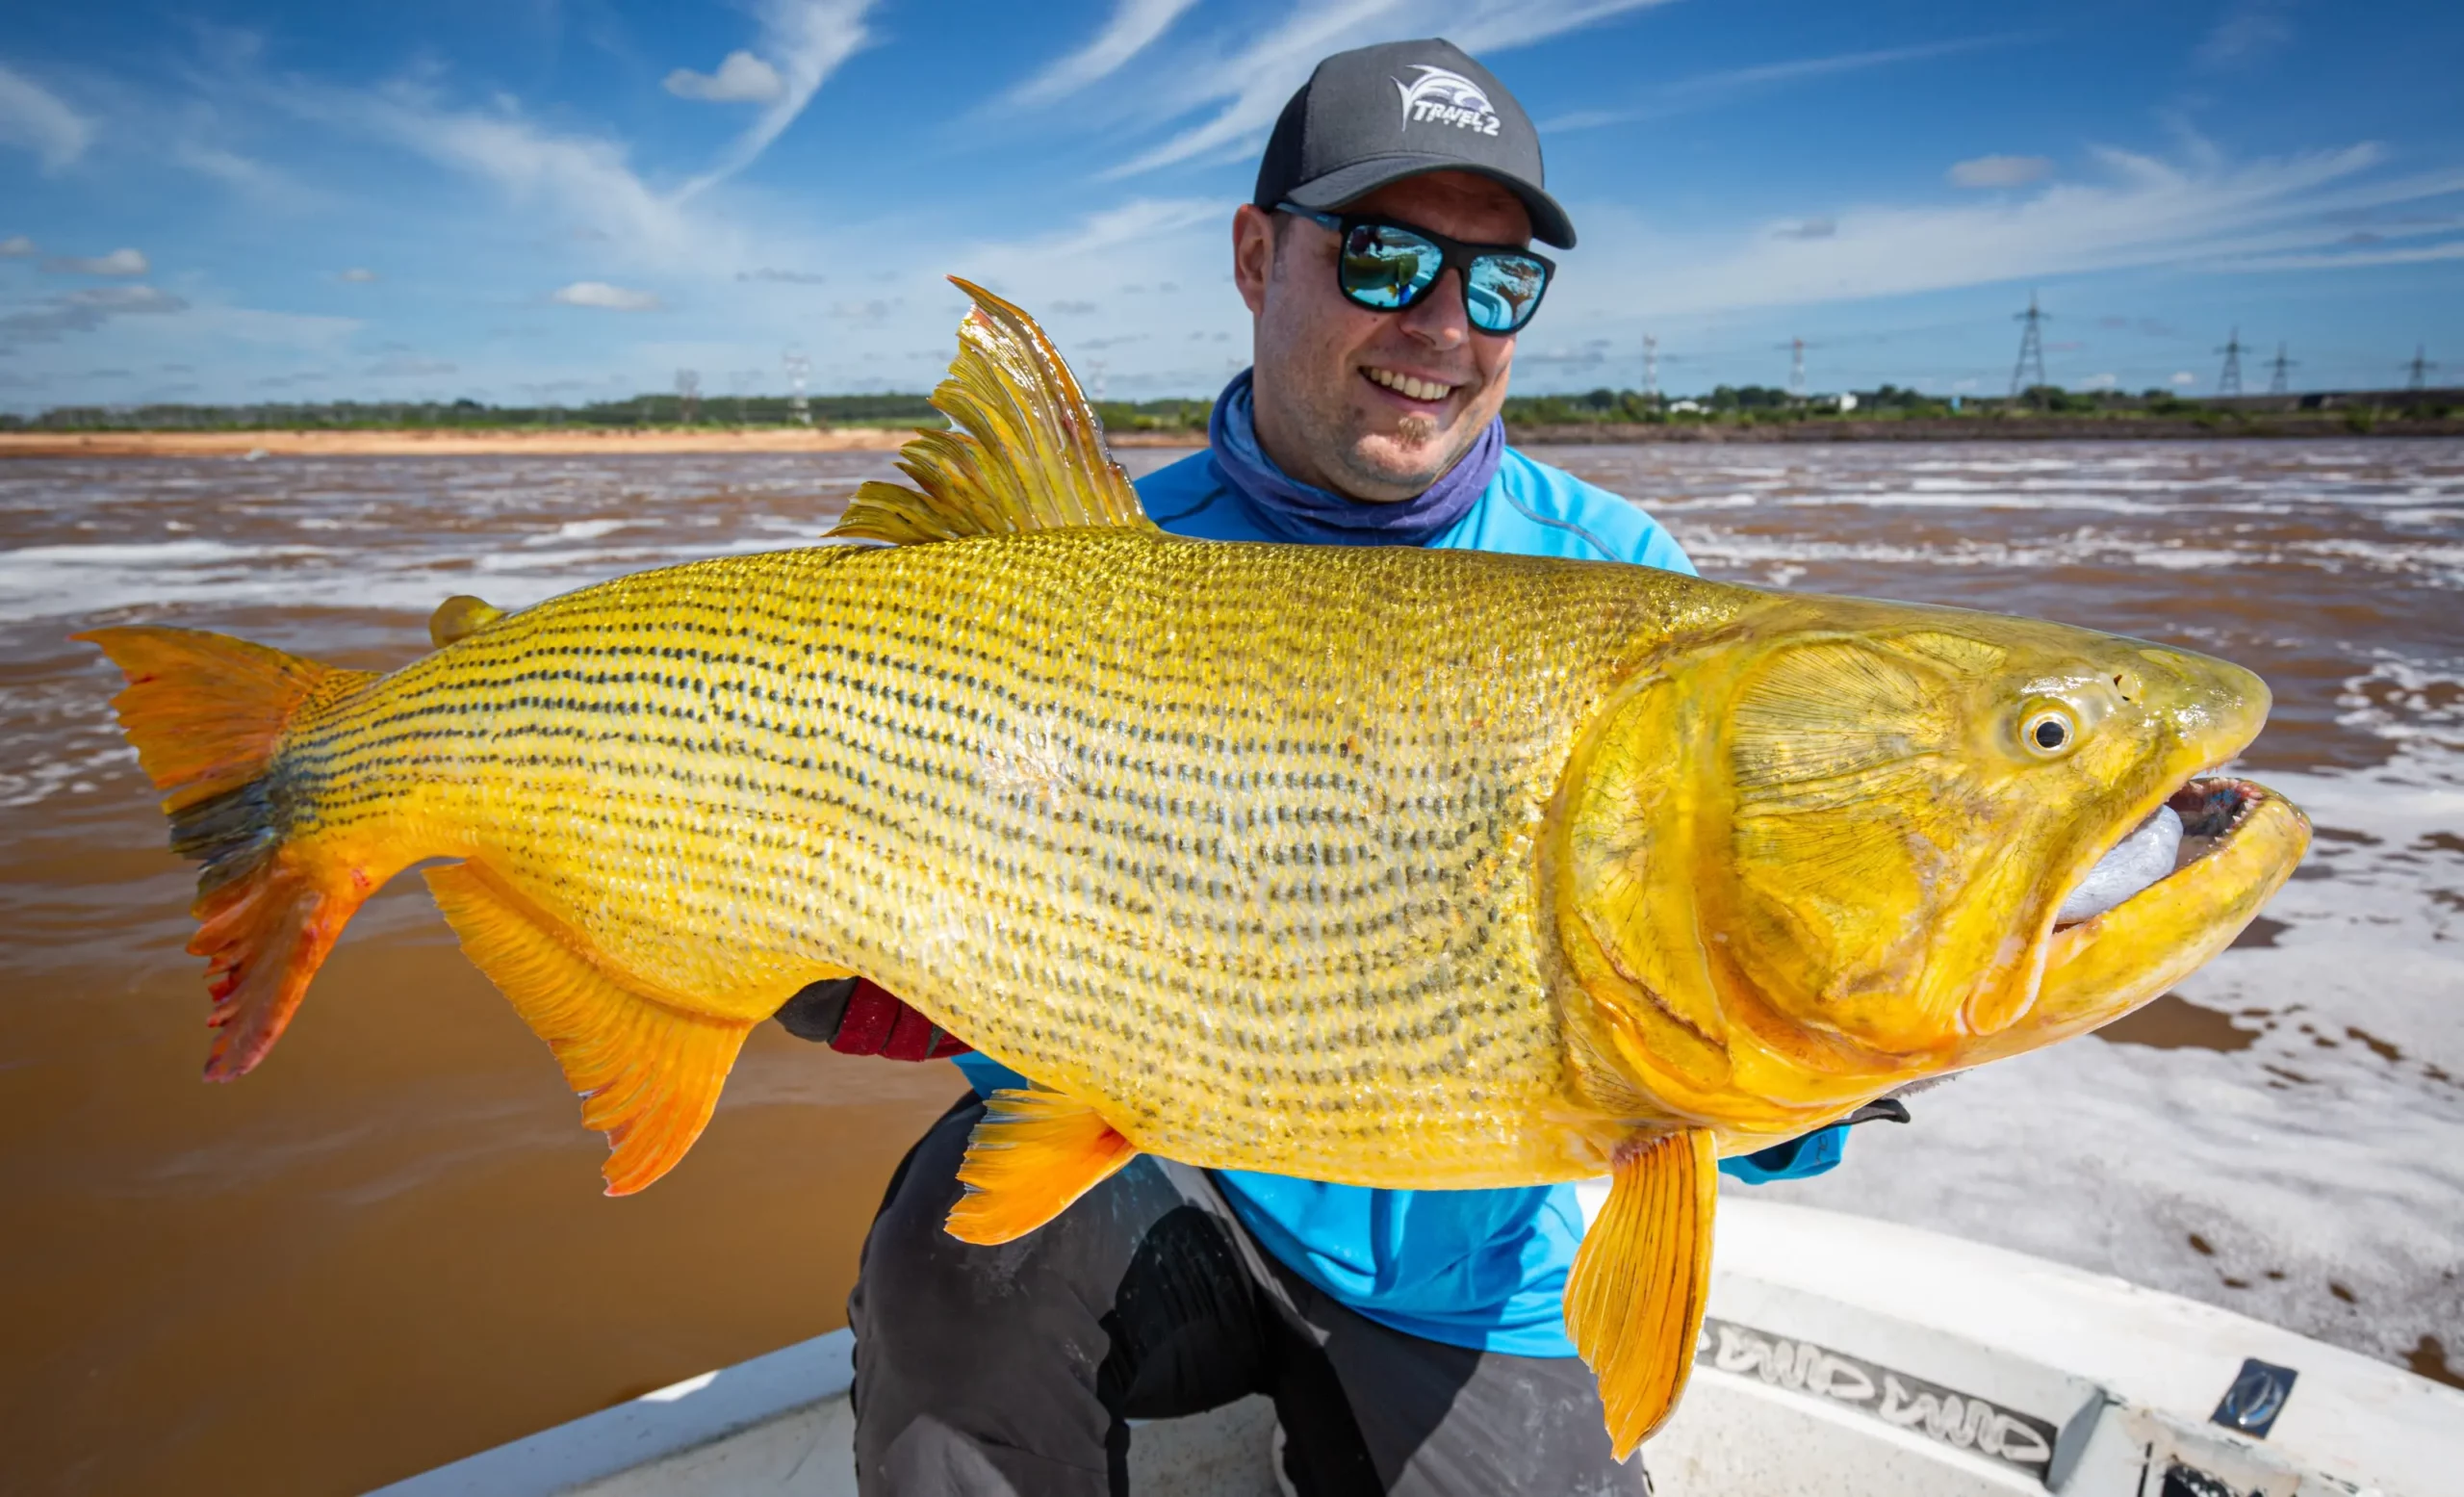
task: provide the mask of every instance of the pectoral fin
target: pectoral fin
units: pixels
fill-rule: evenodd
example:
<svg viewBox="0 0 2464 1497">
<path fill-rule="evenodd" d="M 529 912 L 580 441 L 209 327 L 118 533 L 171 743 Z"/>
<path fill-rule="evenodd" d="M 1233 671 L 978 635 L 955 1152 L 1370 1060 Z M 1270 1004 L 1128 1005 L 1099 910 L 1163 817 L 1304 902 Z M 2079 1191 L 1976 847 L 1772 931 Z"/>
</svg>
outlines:
<svg viewBox="0 0 2464 1497">
<path fill-rule="evenodd" d="M 471 960 L 495 983 L 554 1054 L 574 1091 L 583 1098 L 583 1123 L 605 1135 L 612 1152 L 602 1169 L 608 1196 L 630 1195 L 657 1179 L 685 1154 L 705 1126 L 752 1023 L 684 1011 L 636 990 L 588 958 L 578 941 L 472 863 L 427 870 L 431 891 Z"/>
<path fill-rule="evenodd" d="M 1078 1198 L 1128 1163 L 1139 1150 L 1091 1108 L 1055 1093 L 1003 1090 L 990 1097 L 985 1118 L 974 1129 L 958 1178 L 967 1189 L 946 1219 L 949 1234 L 970 1244 L 992 1245 L 1013 1240 L 1049 1222 Z"/>
<path fill-rule="evenodd" d="M 1710 1131 L 1696 1128 L 1653 1140 L 1621 1155 L 1614 1165 L 1609 1200 L 1579 1246 L 1567 1284 L 1564 1314 L 1570 1338 L 1598 1380 L 1615 1455 L 1622 1460 L 1661 1426 L 1675 1407 L 1690 1374 L 1707 1291 L 1716 1189 L 1716 1155 Z"/>
</svg>

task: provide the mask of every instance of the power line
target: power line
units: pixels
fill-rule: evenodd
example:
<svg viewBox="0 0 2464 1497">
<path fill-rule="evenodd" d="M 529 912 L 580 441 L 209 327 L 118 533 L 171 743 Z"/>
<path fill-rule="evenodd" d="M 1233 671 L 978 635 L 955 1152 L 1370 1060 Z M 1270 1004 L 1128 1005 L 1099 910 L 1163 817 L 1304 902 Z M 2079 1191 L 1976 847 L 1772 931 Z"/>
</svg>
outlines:
<svg viewBox="0 0 2464 1497">
<path fill-rule="evenodd" d="M 2280 342 L 2276 356 L 2270 364 L 2271 375 L 2269 391 L 2270 395 L 2284 395 L 2289 393 L 2289 370 L 2297 363 L 2287 356 L 2286 346 Z"/>
<path fill-rule="evenodd" d="M 2429 371 L 2440 367 L 2436 362 L 2426 359 L 2426 345 L 2417 345 L 2416 354 L 2406 367 L 2408 376 L 2406 388 L 2411 391 L 2421 391 L 2426 389 L 2426 375 Z"/>
<path fill-rule="evenodd" d="M 2040 324 L 2051 317 L 2040 311 L 2036 293 L 2032 290 L 2028 308 L 2024 313 L 2013 315 L 2023 323 L 2023 333 L 2012 378 L 2011 395 L 2015 398 L 2026 390 L 2048 384 L 2042 358 Z"/>
<path fill-rule="evenodd" d="M 2226 345 L 2215 350 L 2225 357 L 2215 393 L 2220 397 L 2239 396 L 2243 393 L 2240 355 L 2247 347 L 2240 343 L 2236 325 Z"/>
</svg>

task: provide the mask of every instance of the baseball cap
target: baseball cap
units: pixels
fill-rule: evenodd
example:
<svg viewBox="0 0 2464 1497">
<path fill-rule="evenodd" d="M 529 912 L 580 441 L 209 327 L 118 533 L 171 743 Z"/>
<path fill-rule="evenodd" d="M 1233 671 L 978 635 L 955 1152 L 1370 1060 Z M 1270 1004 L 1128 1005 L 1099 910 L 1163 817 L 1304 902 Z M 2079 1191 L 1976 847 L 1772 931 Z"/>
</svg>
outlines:
<svg viewBox="0 0 2464 1497">
<path fill-rule="evenodd" d="M 1564 249 L 1575 245 L 1575 231 L 1563 208 L 1545 192 L 1542 157 L 1535 131 L 1520 104 L 1488 70 L 1450 41 L 1434 39 L 1378 44 L 1326 57 L 1285 107 L 1266 146 L 1253 202 L 1270 211 L 1284 200 L 1329 212 L 1394 181 L 1435 170 L 1463 170 L 1488 177 L 1514 192 L 1527 206 L 1537 240 Z"/>
</svg>

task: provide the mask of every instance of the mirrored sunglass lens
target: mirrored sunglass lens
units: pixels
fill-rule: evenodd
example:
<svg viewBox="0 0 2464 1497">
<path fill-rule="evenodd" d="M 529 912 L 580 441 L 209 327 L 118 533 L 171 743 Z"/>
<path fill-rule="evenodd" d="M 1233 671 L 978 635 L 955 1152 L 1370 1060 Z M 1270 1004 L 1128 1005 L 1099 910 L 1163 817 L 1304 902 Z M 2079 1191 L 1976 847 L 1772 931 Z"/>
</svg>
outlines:
<svg viewBox="0 0 2464 1497">
<path fill-rule="evenodd" d="M 1514 331 L 1528 320 L 1545 288 L 1548 271 L 1538 261 L 1516 255 L 1490 254 L 1476 258 L 1467 287 L 1470 317 L 1475 324 L 1489 332 Z"/>
<path fill-rule="evenodd" d="M 1424 294 L 1442 271 L 1442 252 L 1434 245 L 1403 231 L 1367 224 L 1354 229 L 1346 237 L 1340 266 L 1341 284 L 1348 295 L 1364 305 L 1390 310 L 1409 305 Z"/>
</svg>

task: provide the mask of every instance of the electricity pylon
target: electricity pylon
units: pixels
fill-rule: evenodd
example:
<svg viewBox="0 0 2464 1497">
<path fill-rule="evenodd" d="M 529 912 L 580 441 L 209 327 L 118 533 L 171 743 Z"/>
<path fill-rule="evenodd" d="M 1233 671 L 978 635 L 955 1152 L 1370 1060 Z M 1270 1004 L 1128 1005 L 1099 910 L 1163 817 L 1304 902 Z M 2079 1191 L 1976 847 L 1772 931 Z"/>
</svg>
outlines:
<svg viewBox="0 0 2464 1497">
<path fill-rule="evenodd" d="M 2284 395 L 2289 393 L 2289 370 L 2297 363 L 2287 356 L 2286 346 L 2280 342 L 2276 356 L 2269 365 L 2271 374 L 2269 395 Z"/>
<path fill-rule="evenodd" d="M 2042 356 L 2040 324 L 2051 317 L 2040 310 L 2036 293 L 2032 290 L 2028 309 L 2023 313 L 2015 315 L 2015 320 L 2023 322 L 2023 333 L 2012 378 L 2011 395 L 2015 398 L 2027 390 L 2047 384 Z"/>
<path fill-rule="evenodd" d="M 2426 359 L 2426 346 L 2417 345 L 2416 354 L 2406 367 L 2408 374 L 2407 389 L 2411 391 L 2421 391 L 2426 389 L 2426 375 L 2428 371 L 2438 368 L 2438 363 Z"/>
<path fill-rule="evenodd" d="M 2240 344 L 2236 325 L 2226 345 L 2215 350 L 2225 356 L 2217 389 L 2217 396 L 2221 397 L 2239 396 L 2243 393 L 2240 361 L 2240 355 L 2247 347 Z"/>
<path fill-rule="evenodd" d="M 1643 338 L 1644 355 L 1644 365 L 1642 394 L 1647 401 L 1656 400 L 1657 396 L 1657 341 L 1656 336 L 1647 334 Z"/>
<path fill-rule="evenodd" d="M 1806 393 L 1805 342 L 1801 336 L 1791 339 L 1792 357 L 1788 387 L 1790 395 L 1802 399 Z"/>
<path fill-rule="evenodd" d="M 810 360 L 800 351 L 790 350 L 783 358 L 790 379 L 792 393 L 788 404 L 790 418 L 799 425 L 810 426 L 812 422 L 809 406 L 806 396 L 806 385 L 810 368 Z"/>
</svg>

